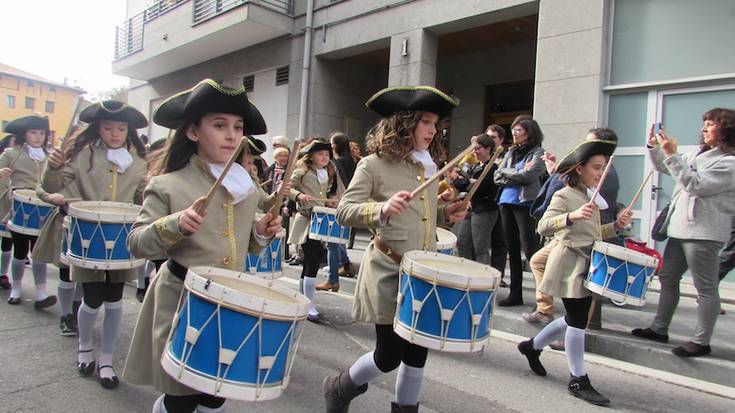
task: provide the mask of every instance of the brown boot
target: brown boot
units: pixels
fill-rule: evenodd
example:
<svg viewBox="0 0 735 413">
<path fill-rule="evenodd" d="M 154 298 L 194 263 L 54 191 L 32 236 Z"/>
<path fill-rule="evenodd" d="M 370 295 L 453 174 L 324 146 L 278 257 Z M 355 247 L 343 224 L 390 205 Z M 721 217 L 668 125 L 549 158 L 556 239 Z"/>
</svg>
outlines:
<svg viewBox="0 0 735 413">
<path fill-rule="evenodd" d="M 326 377 L 323 382 L 323 387 L 327 413 L 348 413 L 351 400 L 367 391 L 368 385 L 367 383 L 360 386 L 356 385 L 349 376 L 349 370 L 345 370 L 338 375 L 330 376 Z"/>
<path fill-rule="evenodd" d="M 331 291 L 334 292 L 338 292 L 340 287 L 339 283 L 333 283 L 335 284 L 331 284 Z"/>
<path fill-rule="evenodd" d="M 418 413 L 419 409 L 419 404 L 413 405 L 400 405 L 394 402 L 391 402 L 391 413 Z"/>
<path fill-rule="evenodd" d="M 331 285 L 328 281 L 324 281 L 324 282 L 315 286 L 315 289 L 321 291 L 327 291 L 331 289 L 332 287 L 332 283 Z"/>
</svg>

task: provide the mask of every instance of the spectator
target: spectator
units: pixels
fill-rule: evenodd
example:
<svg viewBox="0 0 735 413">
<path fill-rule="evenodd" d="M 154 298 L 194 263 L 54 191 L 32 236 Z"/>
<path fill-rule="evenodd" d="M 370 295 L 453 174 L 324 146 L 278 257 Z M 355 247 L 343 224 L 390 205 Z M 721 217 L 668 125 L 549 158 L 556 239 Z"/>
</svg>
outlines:
<svg viewBox="0 0 735 413">
<path fill-rule="evenodd" d="M 732 201 L 735 195 L 735 111 L 716 107 L 704 113 L 700 148 L 685 155 L 678 154 L 678 143 L 662 129 L 659 134 L 654 134 L 652 126 L 648 136 L 649 155 L 657 171 L 672 176 L 676 184 L 669 208 L 661 229 L 669 238 L 663 254 L 663 266 L 659 274 L 661 290 L 656 316 L 649 328 L 633 329 L 632 335 L 661 342 L 668 342 L 668 329 L 680 297 L 679 284 L 684 272 L 690 270 L 698 296 L 698 315 L 694 335 L 689 342 L 672 350 L 675 355 L 682 357 L 693 357 L 709 354 L 711 350 L 710 343 L 720 306 L 718 283 L 719 251 L 730 238 L 730 221 L 735 212 L 735 207 Z"/>
<path fill-rule="evenodd" d="M 356 163 L 358 163 L 362 158 L 362 152 L 361 147 L 359 142 L 353 139 L 349 141 L 349 146 L 351 155 L 355 162 Z"/>
<path fill-rule="evenodd" d="M 537 223 L 530 215 L 530 206 L 538 194 L 541 184 L 541 178 L 545 170 L 545 165 L 541 158 L 544 152 L 542 145 L 543 135 L 537 122 L 529 117 L 523 115 L 516 118 L 512 124 L 513 144 L 504 157 L 503 161 L 494 175 L 495 183 L 501 187 L 498 202 L 511 264 L 511 283 L 509 296 L 498 302 L 498 306 L 514 306 L 523 304 L 522 289 L 523 276 L 522 272 L 521 247 L 528 260 L 538 250 L 539 239 L 535 232 Z"/>
<path fill-rule="evenodd" d="M 277 135 L 279 136 L 274 136 L 272 139 L 272 146 L 274 150 L 278 148 L 284 148 L 289 149 L 289 138 L 283 135 Z"/>
</svg>

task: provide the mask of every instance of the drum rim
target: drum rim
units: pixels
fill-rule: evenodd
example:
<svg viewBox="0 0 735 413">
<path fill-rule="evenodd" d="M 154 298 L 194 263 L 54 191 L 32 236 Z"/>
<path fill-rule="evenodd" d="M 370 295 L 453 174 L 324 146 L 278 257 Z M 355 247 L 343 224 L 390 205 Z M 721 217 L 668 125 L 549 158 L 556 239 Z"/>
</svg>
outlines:
<svg viewBox="0 0 735 413">
<path fill-rule="evenodd" d="M 499 283 L 500 275 L 498 270 L 490 266 L 475 261 L 436 252 L 415 250 L 405 253 L 399 267 L 399 271 L 431 283 L 436 279 L 440 282 L 438 285 L 462 290 L 477 291 L 496 291 Z M 456 260 L 460 263 L 469 262 L 485 268 L 492 277 L 470 277 L 465 274 L 454 272 L 447 274 L 437 271 L 420 263 L 415 259 L 421 257 L 444 260 Z M 436 277 L 425 274 L 434 272 Z M 408 265 L 412 260 L 414 267 Z M 464 280 L 464 282 L 457 281 L 460 279 Z M 417 268 L 420 272 L 416 272 Z"/>
<path fill-rule="evenodd" d="M 9 221 L 7 225 L 8 230 L 14 232 L 26 235 L 37 236 L 40 234 L 41 227 L 37 228 L 33 228 L 20 226 L 10 221 Z"/>
<path fill-rule="evenodd" d="M 444 228 L 437 227 L 436 230 L 437 236 L 437 240 L 436 244 L 437 246 L 437 250 L 442 249 L 450 249 L 448 248 L 454 249 L 457 243 L 458 238 L 455 234 L 448 230 Z M 443 240 L 439 239 L 439 233 L 450 236 L 448 240 L 444 240 L 447 242 L 442 242 Z"/>
<path fill-rule="evenodd" d="M 644 281 L 645 287 L 642 292 L 643 293 L 641 297 L 637 297 L 630 295 L 623 294 L 617 291 L 602 286 L 597 283 L 591 282 L 587 277 L 583 283 L 585 288 L 594 293 L 610 299 L 615 300 L 621 303 L 638 307 L 643 307 L 646 303 L 646 297 L 648 288 L 650 284 L 650 281 Z M 613 294 L 613 297 L 608 296 Z"/>
<path fill-rule="evenodd" d="M 412 331 L 410 327 L 399 321 L 396 316 L 393 325 L 393 331 L 409 343 L 413 343 L 424 347 L 443 352 L 466 353 L 474 353 L 483 351 L 488 346 L 492 332 L 491 323 L 489 319 L 487 336 L 477 340 L 473 344 L 472 340 L 468 340 L 444 339 L 427 334 L 418 330 Z"/>
<path fill-rule="evenodd" d="M 645 267 L 652 268 L 650 267 L 656 268 L 658 265 L 658 259 L 649 255 L 624 247 L 614 244 L 602 241 L 595 241 L 593 247 L 593 251 L 596 251 L 605 255 L 609 255 L 615 258 L 631 263 Z"/>
<path fill-rule="evenodd" d="M 96 270 L 125 270 L 137 268 L 143 266 L 145 263 L 145 259 L 134 258 L 125 260 L 98 260 L 81 257 L 71 252 L 70 244 L 67 240 L 67 259 L 69 264 L 77 267 Z"/>
<path fill-rule="evenodd" d="M 20 188 L 12 190 L 13 196 L 13 200 L 25 203 L 51 208 L 55 208 L 56 206 L 52 204 L 45 202 L 39 198 L 36 194 L 35 190 L 29 189 Z M 33 195 L 24 195 L 25 192 L 32 194 Z"/>
<path fill-rule="evenodd" d="M 68 215 L 74 218 L 92 222 L 115 223 L 134 223 L 142 207 L 142 206 L 131 203 L 126 203 L 106 201 L 78 201 L 69 204 Z M 91 206 L 102 206 L 117 207 L 123 209 L 129 209 L 131 212 L 120 213 L 96 212 L 83 208 Z"/>
<path fill-rule="evenodd" d="M 336 215 L 337 208 L 331 208 L 324 206 L 313 206 L 312 209 L 312 213 L 315 212 L 322 212 L 337 216 Z"/>
<path fill-rule="evenodd" d="M 208 266 L 195 266 L 188 269 L 184 284 L 185 290 L 205 300 L 216 303 L 231 310 L 270 320 L 281 321 L 301 321 L 306 319 L 310 301 L 303 295 L 285 286 L 278 284 L 276 280 L 269 280 L 243 272 Z M 247 283 L 255 284 L 260 287 L 274 290 L 279 294 L 292 298 L 294 302 L 284 302 L 271 300 L 266 310 L 262 305 L 258 307 L 252 306 L 247 306 L 248 302 L 261 301 L 266 299 L 263 297 L 259 297 L 246 291 L 235 290 L 227 286 L 214 282 L 209 285 L 210 291 L 213 286 L 229 293 L 223 295 L 219 301 L 214 295 L 207 294 L 194 287 L 200 284 L 206 284 L 208 279 L 205 274 L 236 278 Z"/>
</svg>

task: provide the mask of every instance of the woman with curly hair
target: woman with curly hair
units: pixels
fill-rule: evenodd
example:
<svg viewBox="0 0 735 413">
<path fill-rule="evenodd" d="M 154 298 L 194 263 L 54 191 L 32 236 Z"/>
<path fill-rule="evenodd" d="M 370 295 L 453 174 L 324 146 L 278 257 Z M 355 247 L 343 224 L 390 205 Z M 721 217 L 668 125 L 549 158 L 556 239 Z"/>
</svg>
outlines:
<svg viewBox="0 0 735 413">
<path fill-rule="evenodd" d="M 438 183 L 434 182 L 414 198 L 407 189 L 415 188 L 437 172 L 436 158 L 441 153 L 440 142 L 436 139 L 439 120 L 448 115 L 459 102 L 433 87 L 418 86 L 383 89 L 365 103 L 383 117 L 370 133 L 368 148 L 371 155 L 364 157 L 358 165 L 354 176 L 337 209 L 337 219 L 340 224 L 373 230 L 376 234 L 365 252 L 359 269 L 352 314 L 357 321 L 375 324 L 376 336 L 375 350 L 364 354 L 350 367 L 339 374 L 325 378 L 324 385 L 327 413 L 347 412 L 352 399 L 365 392 L 369 382 L 383 374 L 399 368 L 391 412 L 416 412 L 427 353 L 426 348 L 408 342 L 397 335 L 392 328 L 396 307 L 399 265 L 403 253 L 412 250 L 436 250 L 436 223 L 460 222 L 467 212 L 458 202 L 442 206 L 437 206 Z"/>
<path fill-rule="evenodd" d="M 668 342 L 667 332 L 680 297 L 679 284 L 685 271 L 690 270 L 698 296 L 698 316 L 694 335 L 690 341 L 672 350 L 675 355 L 682 357 L 694 357 L 711 353 L 710 341 L 720 308 L 718 284 L 719 251 L 730 238 L 730 220 L 735 212 L 735 113 L 732 109 L 714 108 L 704 113 L 700 149 L 685 155 L 679 154 L 676 140 L 668 136 L 664 130 L 655 135 L 652 127 L 648 134 L 647 145 L 650 157 L 657 171 L 671 176 L 677 184 L 662 229 L 669 238 L 663 254 L 663 266 L 659 274 L 661 292 L 656 315 L 650 327 L 634 329 L 632 335 L 660 342 Z"/>
</svg>

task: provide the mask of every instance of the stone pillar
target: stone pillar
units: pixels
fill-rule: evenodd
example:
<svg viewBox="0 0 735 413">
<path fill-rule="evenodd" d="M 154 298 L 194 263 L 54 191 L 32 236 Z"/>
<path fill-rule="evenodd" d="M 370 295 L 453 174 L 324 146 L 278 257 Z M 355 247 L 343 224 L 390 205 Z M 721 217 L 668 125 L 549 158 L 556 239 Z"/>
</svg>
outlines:
<svg viewBox="0 0 735 413">
<path fill-rule="evenodd" d="M 414 30 L 394 35 L 391 38 L 389 67 L 388 86 L 426 85 L 434 86 L 436 82 L 437 48 L 437 38 L 434 34 L 422 29 Z"/>
<path fill-rule="evenodd" d="M 605 81 L 606 27 L 606 0 L 540 0 L 536 63 L 534 107 L 534 117 L 539 123 L 545 135 L 544 147 L 560 157 L 573 147 L 575 143 L 584 138 L 588 129 L 599 125 L 603 118 L 601 87 Z"/>
</svg>

